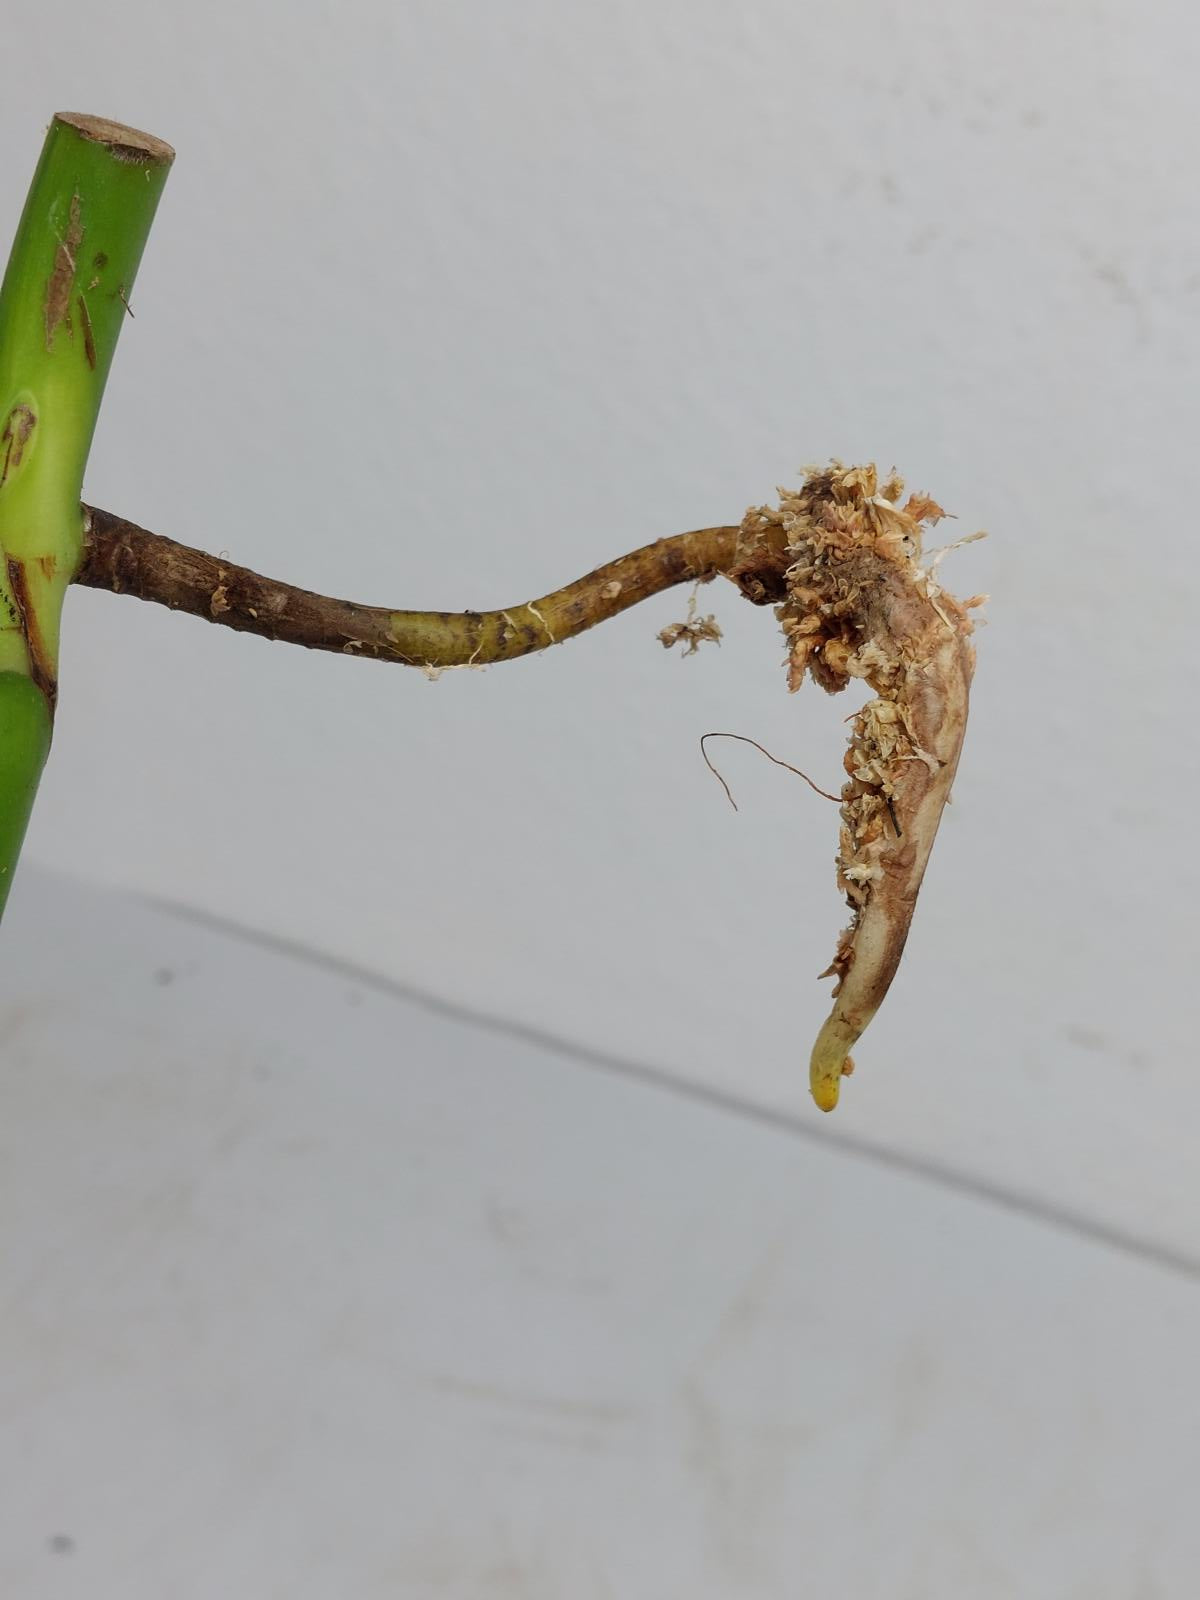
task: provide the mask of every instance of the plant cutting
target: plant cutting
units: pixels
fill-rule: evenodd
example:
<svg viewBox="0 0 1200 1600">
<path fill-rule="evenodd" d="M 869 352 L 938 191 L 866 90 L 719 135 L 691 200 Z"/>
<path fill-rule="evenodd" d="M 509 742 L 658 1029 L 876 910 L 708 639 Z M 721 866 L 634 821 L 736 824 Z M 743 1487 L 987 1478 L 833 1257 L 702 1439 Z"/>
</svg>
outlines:
<svg viewBox="0 0 1200 1600">
<path fill-rule="evenodd" d="M 834 977 L 834 1005 L 811 1054 L 811 1089 L 818 1107 L 833 1109 L 856 1042 L 875 1015 L 897 970 L 937 828 L 958 767 L 974 664 L 971 611 L 981 597 L 959 602 L 939 584 L 937 555 L 925 553 L 927 533 L 945 514 L 934 500 L 867 466 L 818 467 L 771 505 L 751 507 L 738 522 L 660 538 L 541 598 L 493 611 L 429 612 L 361 604 L 314 594 L 163 537 L 82 501 L 84 469 L 110 363 L 125 319 L 136 271 L 174 153 L 162 140 L 102 118 L 62 113 L 53 119 L 18 229 L 0 297 L 0 903 L 7 894 L 50 743 L 57 694 L 60 620 L 71 582 L 129 595 L 270 639 L 415 667 L 432 676 L 449 667 L 492 664 L 557 645 L 670 586 L 725 578 L 752 604 L 772 609 L 784 633 L 788 688 L 796 691 L 808 676 L 832 694 L 859 678 L 874 694 L 851 719 L 836 870 L 851 916 L 826 975 Z M 687 619 L 661 631 L 662 643 L 693 650 L 720 631 L 691 604 Z"/>
</svg>

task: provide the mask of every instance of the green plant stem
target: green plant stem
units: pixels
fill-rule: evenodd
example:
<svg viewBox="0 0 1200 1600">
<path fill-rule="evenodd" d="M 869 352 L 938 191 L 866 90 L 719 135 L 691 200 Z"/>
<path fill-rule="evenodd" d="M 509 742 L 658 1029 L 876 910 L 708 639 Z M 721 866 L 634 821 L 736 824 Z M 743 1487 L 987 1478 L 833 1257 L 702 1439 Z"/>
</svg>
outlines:
<svg viewBox="0 0 1200 1600">
<path fill-rule="evenodd" d="M 62 112 L 49 127 L 0 290 L 0 904 L 3 908 L 50 741 L 57 690 L 61 604 L 82 555 L 81 485 L 103 392 L 141 255 L 174 153 L 161 140 L 103 119 Z"/>
</svg>

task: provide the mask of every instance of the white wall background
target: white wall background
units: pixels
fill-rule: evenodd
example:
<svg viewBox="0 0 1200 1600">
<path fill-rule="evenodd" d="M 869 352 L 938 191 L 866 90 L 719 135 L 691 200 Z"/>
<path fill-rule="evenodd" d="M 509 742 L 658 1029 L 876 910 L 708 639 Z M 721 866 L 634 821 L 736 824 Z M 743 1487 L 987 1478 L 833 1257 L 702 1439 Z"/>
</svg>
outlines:
<svg viewBox="0 0 1200 1600">
<path fill-rule="evenodd" d="M 656 535 L 736 517 L 807 463 L 833 454 L 894 464 L 992 540 L 954 558 L 951 585 L 994 593 L 962 775 L 895 994 L 858 1054 L 861 1069 L 827 1130 L 943 1164 L 1193 1256 L 1199 1079 L 1193 1068 L 1194 619 L 1198 600 L 1190 477 L 1200 365 L 1200 217 L 1192 196 L 1200 25 L 1187 5 L 1086 0 L 834 5 L 700 1 L 345 4 L 45 4 L 20 17 L 20 70 L 6 79 L 0 215 L 14 219 L 53 109 L 95 111 L 154 130 L 178 149 L 96 440 L 88 496 L 149 526 L 315 588 L 401 605 L 490 606 L 530 597 Z M 711 590 L 727 642 L 684 664 L 653 641 L 685 597 L 667 596 L 544 658 L 442 679 L 273 647 L 104 595 L 70 597 L 59 732 L 27 850 L 34 861 L 190 904 L 479 1008 L 807 1117 L 806 1052 L 828 1002 L 816 980 L 839 928 L 831 809 L 747 751 L 723 752 L 742 807 L 735 817 L 699 761 L 698 735 L 730 727 L 836 782 L 845 703 L 784 695 L 774 624 L 726 590 Z"/>
<path fill-rule="evenodd" d="M 729 1113 L 489 1027 L 451 1020 L 371 982 L 28 868 L 19 891 L 26 935 L 5 960 L 0 1040 L 0 1594 L 18 1600 L 1013 1600 L 1191 1600 L 1200 1554 L 1194 1490 L 1200 1463 L 1200 1397 L 1193 1379 L 1200 1324 L 1200 1277 L 829 1145 L 824 1129 Z M 338 1059 L 325 1046 L 331 1015 L 346 1046 Z M 226 1034 L 214 1049 L 213 996 Z"/>
</svg>

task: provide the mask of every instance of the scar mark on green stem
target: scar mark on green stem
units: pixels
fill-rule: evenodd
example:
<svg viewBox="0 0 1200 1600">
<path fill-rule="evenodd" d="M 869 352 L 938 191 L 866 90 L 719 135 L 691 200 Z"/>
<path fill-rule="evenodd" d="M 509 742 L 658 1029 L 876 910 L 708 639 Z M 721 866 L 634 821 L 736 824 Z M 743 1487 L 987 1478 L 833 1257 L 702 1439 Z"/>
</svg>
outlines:
<svg viewBox="0 0 1200 1600">
<path fill-rule="evenodd" d="M 57 696 L 57 684 L 47 648 L 41 632 L 38 616 L 29 591 L 28 578 L 23 562 L 9 555 L 6 559 L 7 572 L 12 599 L 19 615 L 21 630 L 26 642 L 31 679 L 44 695 L 52 716 Z"/>
<path fill-rule="evenodd" d="M 68 316 L 70 301 L 76 270 L 76 257 L 84 236 L 79 195 L 76 190 L 70 203 L 67 231 L 57 247 L 54 265 L 47 286 L 44 308 L 46 349 L 52 349 L 54 335 L 58 327 Z"/>
<path fill-rule="evenodd" d="M 96 351 L 90 315 L 84 296 L 80 294 L 77 299 L 83 336 L 84 349 L 89 368 L 94 371 L 96 367 Z"/>
<path fill-rule="evenodd" d="M 0 436 L 0 444 L 3 448 L 3 460 L 0 466 L 0 489 L 5 484 L 11 470 L 15 472 L 20 465 L 37 421 L 36 413 L 27 405 L 19 404 L 12 406 Z"/>
</svg>

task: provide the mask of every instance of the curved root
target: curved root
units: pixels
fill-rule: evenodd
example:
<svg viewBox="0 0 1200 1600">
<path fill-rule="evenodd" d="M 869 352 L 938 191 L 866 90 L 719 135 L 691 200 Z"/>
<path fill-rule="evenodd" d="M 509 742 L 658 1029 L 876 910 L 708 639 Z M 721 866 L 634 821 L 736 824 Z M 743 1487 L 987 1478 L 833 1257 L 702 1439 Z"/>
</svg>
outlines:
<svg viewBox="0 0 1200 1600">
<path fill-rule="evenodd" d="M 877 695 L 853 719 L 841 810 L 837 881 L 853 912 L 827 974 L 835 976 L 834 1005 L 812 1051 L 810 1074 L 812 1096 L 823 1111 L 838 1103 L 841 1078 L 853 1069 L 850 1051 L 879 1009 L 899 964 L 928 857 L 954 779 L 965 729 L 974 657 L 969 610 L 981 597 L 960 603 L 939 587 L 932 565 L 922 565 L 922 531 L 946 514 L 927 496 L 911 495 L 902 505 L 903 482 L 895 476 L 880 486 L 874 467 L 844 467 L 810 471 L 800 491 L 782 491 L 779 508 L 753 508 L 742 522 L 741 541 L 745 567 L 761 584 L 764 567 L 773 559 L 782 601 L 777 610 L 788 642 L 788 687 L 797 690 L 807 674 L 830 693 L 844 689 L 852 678 L 864 679 Z"/>
</svg>

